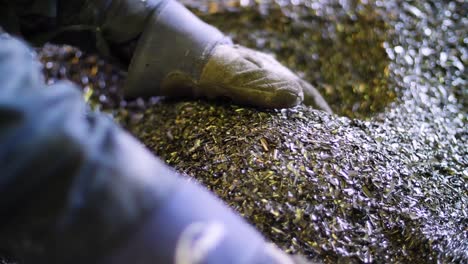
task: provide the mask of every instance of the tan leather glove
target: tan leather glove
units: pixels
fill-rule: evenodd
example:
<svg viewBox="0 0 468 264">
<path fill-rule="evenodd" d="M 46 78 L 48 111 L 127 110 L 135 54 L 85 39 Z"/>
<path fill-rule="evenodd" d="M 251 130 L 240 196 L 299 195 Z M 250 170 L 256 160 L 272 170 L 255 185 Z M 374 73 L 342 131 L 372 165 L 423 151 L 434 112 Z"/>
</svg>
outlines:
<svg viewBox="0 0 468 264">
<path fill-rule="evenodd" d="M 204 68 L 201 75 L 198 85 L 195 89 L 196 93 L 202 95 L 212 98 L 219 97 L 229 97 L 234 101 L 239 103 L 271 108 L 280 107 L 288 107 L 296 105 L 300 103 L 304 100 L 320 109 L 331 112 L 331 110 L 326 102 L 323 98 L 313 86 L 302 80 L 270 55 L 237 45 L 219 45 L 214 50 L 212 56 Z"/>
<path fill-rule="evenodd" d="M 234 44 L 218 30 L 202 21 L 180 4 L 175 1 L 170 2 L 150 18 L 136 48 L 130 65 L 128 78 L 125 89 L 126 95 L 131 97 L 160 95 L 178 97 L 182 96 L 215 98 L 226 97 L 236 103 L 268 108 L 281 108 L 295 106 L 303 101 L 327 112 L 332 112 L 327 103 L 314 87 L 304 81 L 269 55 Z"/>
</svg>

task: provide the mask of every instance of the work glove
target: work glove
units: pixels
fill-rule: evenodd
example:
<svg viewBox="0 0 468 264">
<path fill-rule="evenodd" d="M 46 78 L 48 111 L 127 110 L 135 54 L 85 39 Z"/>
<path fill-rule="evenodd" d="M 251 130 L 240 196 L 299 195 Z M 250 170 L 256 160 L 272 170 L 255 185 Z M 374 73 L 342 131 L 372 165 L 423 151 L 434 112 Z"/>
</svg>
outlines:
<svg viewBox="0 0 468 264">
<path fill-rule="evenodd" d="M 25 28 L 21 30 L 25 37 L 35 43 L 42 43 L 46 41 L 61 42 L 77 45 L 85 49 L 92 45 L 88 38 L 77 37 L 79 32 L 88 31 L 95 33 L 95 46 L 102 54 L 120 59 L 129 66 L 128 78 L 124 90 L 125 95 L 129 97 L 161 96 L 186 97 L 228 98 L 236 103 L 269 108 L 278 108 L 294 106 L 302 102 L 328 112 L 332 112 L 319 92 L 311 85 L 301 79 L 269 55 L 233 44 L 231 40 L 215 28 L 203 22 L 175 0 L 98 0 L 92 1 L 75 0 L 52 2 L 48 5 L 41 4 L 35 5 L 15 4 L 14 14 Z M 40 16 L 39 21 L 53 21 L 54 27 L 47 27 L 33 20 Z"/>
<path fill-rule="evenodd" d="M 178 97 L 182 96 L 216 98 L 228 98 L 236 103 L 268 108 L 281 108 L 293 106 L 303 102 L 328 112 L 332 111 L 324 99 L 314 87 L 301 79 L 281 64 L 271 56 L 239 45 L 235 45 L 217 29 L 203 22 L 182 5 L 175 1 L 169 1 L 150 17 L 139 40 L 129 67 L 128 77 L 125 87 L 125 94 L 131 97 L 160 95 Z"/>
</svg>

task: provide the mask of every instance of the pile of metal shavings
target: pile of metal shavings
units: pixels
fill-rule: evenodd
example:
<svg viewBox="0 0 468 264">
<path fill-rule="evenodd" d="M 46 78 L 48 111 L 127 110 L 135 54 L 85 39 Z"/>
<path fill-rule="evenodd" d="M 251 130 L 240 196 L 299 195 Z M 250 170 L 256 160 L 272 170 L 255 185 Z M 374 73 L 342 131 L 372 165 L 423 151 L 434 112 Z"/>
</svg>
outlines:
<svg viewBox="0 0 468 264">
<path fill-rule="evenodd" d="M 83 95 L 85 99 L 94 109 L 98 110 L 102 109 L 107 110 L 116 109 L 120 107 L 127 107 L 127 103 L 123 99 L 120 92 L 120 88 L 125 75 L 123 72 L 116 67 L 108 63 L 103 59 L 96 55 L 92 55 L 86 54 L 76 48 L 67 45 L 61 46 L 47 44 L 39 50 L 39 59 L 43 62 L 44 72 L 48 84 L 50 85 L 63 80 L 69 80 L 73 82 L 83 89 Z"/>
<path fill-rule="evenodd" d="M 468 130 L 467 119 L 468 5 L 463 1 L 357 1 L 352 0 L 202 1 L 184 0 L 205 19 L 229 32 L 239 42 L 262 50 L 275 52 L 285 64 L 303 73 L 321 89 L 338 115 L 331 115 L 302 106 L 291 109 L 264 111 L 221 103 L 197 101 L 122 100 L 119 91 L 123 74 L 95 56 L 86 55 L 70 47 L 45 46 L 41 52 L 49 82 L 68 77 L 84 87 L 85 98 L 95 107 L 112 113 L 120 123 L 128 129 L 171 166 L 201 182 L 252 223 L 267 237 L 288 252 L 304 254 L 316 262 L 331 263 L 373 262 L 382 263 L 468 263 Z"/>
</svg>

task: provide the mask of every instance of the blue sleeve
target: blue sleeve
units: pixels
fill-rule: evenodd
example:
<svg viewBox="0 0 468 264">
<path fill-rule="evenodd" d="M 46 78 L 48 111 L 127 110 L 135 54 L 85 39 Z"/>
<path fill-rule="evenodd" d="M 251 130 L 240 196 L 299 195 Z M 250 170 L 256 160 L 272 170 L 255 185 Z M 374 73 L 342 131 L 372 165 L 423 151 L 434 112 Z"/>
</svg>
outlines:
<svg viewBox="0 0 468 264">
<path fill-rule="evenodd" d="M 21 42 L 5 34 L 0 37 L 0 246 L 5 238 L 20 245 L 15 253 L 23 257 L 23 263 L 95 263 L 98 258 L 104 263 L 115 264 L 137 262 L 142 264 L 159 263 L 205 263 L 209 264 L 226 263 L 238 264 L 251 263 L 288 263 L 287 257 L 278 250 L 268 246 L 258 232 L 212 194 L 197 184 L 184 180 L 147 150 L 136 140 L 104 116 L 88 111 L 77 88 L 69 83 L 62 83 L 46 88 L 40 74 L 40 67 L 31 50 Z"/>
<path fill-rule="evenodd" d="M 143 218 L 172 192 L 179 179 L 172 170 L 157 159 L 136 140 L 105 116 L 88 111 L 80 92 L 73 84 L 66 81 L 50 87 L 45 87 L 39 64 L 34 58 L 33 51 L 20 41 L 3 34 L 0 39 L 0 225 L 16 214 L 27 215 L 31 212 L 19 212 L 43 204 L 46 208 L 48 202 L 53 203 L 60 201 L 51 225 L 56 232 L 47 240 L 56 248 L 62 248 L 60 241 L 72 241 L 73 245 L 67 244 L 62 246 L 69 256 L 75 256 L 70 251 L 79 252 L 83 250 L 101 252 L 125 230 Z M 38 238 L 37 244 L 44 244 L 43 238 Z"/>
</svg>

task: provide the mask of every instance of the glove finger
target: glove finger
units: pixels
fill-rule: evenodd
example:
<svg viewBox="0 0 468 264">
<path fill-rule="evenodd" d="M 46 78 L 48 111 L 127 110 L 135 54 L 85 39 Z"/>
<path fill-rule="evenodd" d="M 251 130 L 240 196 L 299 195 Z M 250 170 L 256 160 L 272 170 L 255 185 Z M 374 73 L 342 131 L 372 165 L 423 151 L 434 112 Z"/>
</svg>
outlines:
<svg viewBox="0 0 468 264">
<path fill-rule="evenodd" d="M 291 81 L 262 69 L 251 69 L 251 70 L 235 73 L 225 74 L 222 81 L 214 82 L 206 82 L 199 83 L 200 88 L 210 92 L 201 93 L 209 96 L 207 97 L 228 97 L 237 103 L 251 105 L 268 108 L 278 108 L 291 107 L 300 103 L 303 98 L 301 87 L 295 81 Z"/>
<path fill-rule="evenodd" d="M 264 60 L 255 56 L 255 53 L 244 51 L 243 49 L 230 46 L 225 46 L 216 48 L 212 57 L 208 62 L 203 71 L 198 85 L 200 90 L 198 94 L 210 97 L 218 97 L 223 96 L 228 97 L 237 103 L 253 105 L 263 107 L 274 108 L 289 107 L 300 103 L 303 98 L 302 89 L 296 80 L 298 78 L 292 75 L 280 68 L 273 67 L 261 67 L 267 64 Z"/>
<path fill-rule="evenodd" d="M 316 88 L 307 82 L 301 79 L 300 78 L 299 82 L 302 87 L 302 88 L 304 95 L 304 99 L 303 103 L 305 104 L 324 111 L 332 114 L 333 112 L 332 110 L 326 101 Z"/>
<path fill-rule="evenodd" d="M 255 63 L 256 64 L 260 67 L 276 66 L 279 66 L 284 67 L 272 56 L 268 54 L 254 50 L 241 46 L 234 47 L 238 50 L 242 57 L 243 57 Z"/>
<path fill-rule="evenodd" d="M 304 104 L 309 105 L 327 112 L 332 113 L 331 109 L 325 100 L 317 90 L 313 86 L 299 78 L 291 71 L 280 63 L 272 56 L 268 54 L 249 49 L 241 46 L 237 47 L 244 58 L 253 63 L 266 70 L 266 71 L 270 70 L 279 73 L 288 78 L 298 79 L 298 82 L 304 95 Z"/>
<path fill-rule="evenodd" d="M 237 48 L 243 58 L 255 64 L 259 67 L 276 72 L 280 72 L 281 74 L 286 75 L 291 78 L 296 78 L 296 75 L 290 70 L 275 59 L 275 57 L 269 54 L 253 50 L 242 46 L 238 46 Z"/>
</svg>

